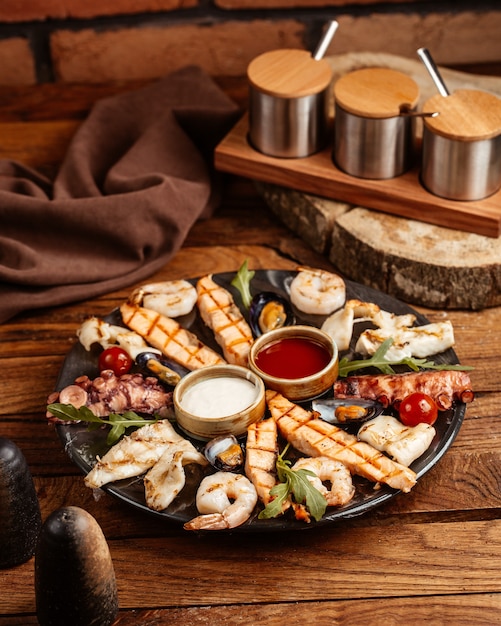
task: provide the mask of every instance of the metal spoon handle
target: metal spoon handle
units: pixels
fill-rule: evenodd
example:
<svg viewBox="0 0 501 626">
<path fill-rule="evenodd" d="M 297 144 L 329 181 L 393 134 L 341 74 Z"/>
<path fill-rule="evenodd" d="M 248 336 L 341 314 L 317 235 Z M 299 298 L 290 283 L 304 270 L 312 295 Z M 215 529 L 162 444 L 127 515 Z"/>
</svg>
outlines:
<svg viewBox="0 0 501 626">
<path fill-rule="evenodd" d="M 400 112 L 400 116 L 406 117 L 427 118 L 434 118 L 438 116 L 440 112 L 430 112 L 410 111 L 406 111 L 404 110 Z"/>
<path fill-rule="evenodd" d="M 318 60 L 322 59 L 326 51 L 329 46 L 334 35 L 339 25 L 336 20 L 332 20 L 329 25 L 325 32 L 312 56 L 314 60 Z"/>
<path fill-rule="evenodd" d="M 449 96 L 450 94 L 442 78 L 438 69 L 429 52 L 426 48 L 421 48 L 417 50 L 418 57 L 420 57 L 432 78 L 440 94 L 445 97 Z"/>
</svg>

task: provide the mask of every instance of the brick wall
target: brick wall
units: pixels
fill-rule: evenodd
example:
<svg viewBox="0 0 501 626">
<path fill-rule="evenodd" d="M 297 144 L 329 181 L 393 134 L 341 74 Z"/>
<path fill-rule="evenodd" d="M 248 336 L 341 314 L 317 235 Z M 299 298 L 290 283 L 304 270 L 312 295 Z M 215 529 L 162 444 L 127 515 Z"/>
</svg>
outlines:
<svg viewBox="0 0 501 626">
<path fill-rule="evenodd" d="M 340 26 L 327 54 L 337 54 L 353 51 L 380 51 L 416 58 L 416 49 L 422 46 L 428 47 L 439 64 L 455 66 L 501 63 L 501 4 L 499 0 L 451 1 L 415 0 L 377 2 L 373 0 L 162 0 L 0 0 L 0 85 L 26 85 L 44 82 L 92 82 L 99 83 L 156 78 L 189 63 L 199 64 L 214 76 L 243 77 L 250 60 L 264 51 L 286 47 L 314 49 L 326 21 L 336 18 Z"/>
</svg>

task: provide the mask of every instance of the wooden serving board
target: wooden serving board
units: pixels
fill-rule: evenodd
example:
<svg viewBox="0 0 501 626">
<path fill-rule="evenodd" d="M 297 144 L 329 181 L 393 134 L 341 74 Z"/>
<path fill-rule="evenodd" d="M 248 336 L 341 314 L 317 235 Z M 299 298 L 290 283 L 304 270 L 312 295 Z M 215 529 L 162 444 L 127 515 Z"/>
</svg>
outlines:
<svg viewBox="0 0 501 626">
<path fill-rule="evenodd" d="M 419 165 L 400 176 L 386 180 L 371 180 L 352 177 L 337 168 L 332 161 L 332 142 L 322 151 L 305 158 L 287 159 L 270 157 L 253 149 L 248 142 L 248 118 L 246 113 L 215 149 L 215 165 L 218 170 L 247 177 L 254 180 L 275 184 L 324 197 L 408 218 L 454 229 L 491 237 L 499 237 L 501 233 L 501 191 L 480 201 L 462 202 L 440 198 L 427 191 L 419 182 Z"/>
</svg>

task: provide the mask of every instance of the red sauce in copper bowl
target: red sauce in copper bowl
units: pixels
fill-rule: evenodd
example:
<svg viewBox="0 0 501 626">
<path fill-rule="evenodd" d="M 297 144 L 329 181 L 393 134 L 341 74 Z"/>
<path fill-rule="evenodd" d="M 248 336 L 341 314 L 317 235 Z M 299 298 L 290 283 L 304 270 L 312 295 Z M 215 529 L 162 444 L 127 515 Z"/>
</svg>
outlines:
<svg viewBox="0 0 501 626">
<path fill-rule="evenodd" d="M 249 366 L 264 382 L 266 387 L 280 392 L 291 401 L 303 401 L 319 396 L 331 388 L 338 374 L 338 348 L 328 335 L 316 327 L 298 325 L 285 327 L 267 332 L 257 338 L 251 348 L 249 359 Z"/>
<path fill-rule="evenodd" d="M 307 377 L 317 373 L 324 369 L 331 360 L 331 356 L 326 348 L 317 341 L 304 337 L 285 337 L 266 346 L 257 353 L 255 361 L 257 366 L 264 372 L 277 378 L 296 379 Z"/>
</svg>

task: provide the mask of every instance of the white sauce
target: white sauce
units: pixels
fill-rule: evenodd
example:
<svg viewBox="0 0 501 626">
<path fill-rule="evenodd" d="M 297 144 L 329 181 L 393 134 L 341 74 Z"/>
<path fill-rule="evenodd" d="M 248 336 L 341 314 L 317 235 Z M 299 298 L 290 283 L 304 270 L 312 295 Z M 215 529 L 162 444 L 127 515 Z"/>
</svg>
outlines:
<svg viewBox="0 0 501 626">
<path fill-rule="evenodd" d="M 205 379 L 191 386 L 182 396 L 181 403 L 184 410 L 196 416 L 208 418 L 216 418 L 229 416 L 244 410 L 256 400 L 257 390 L 254 384 L 242 378 L 234 377 L 219 377 Z"/>
</svg>

